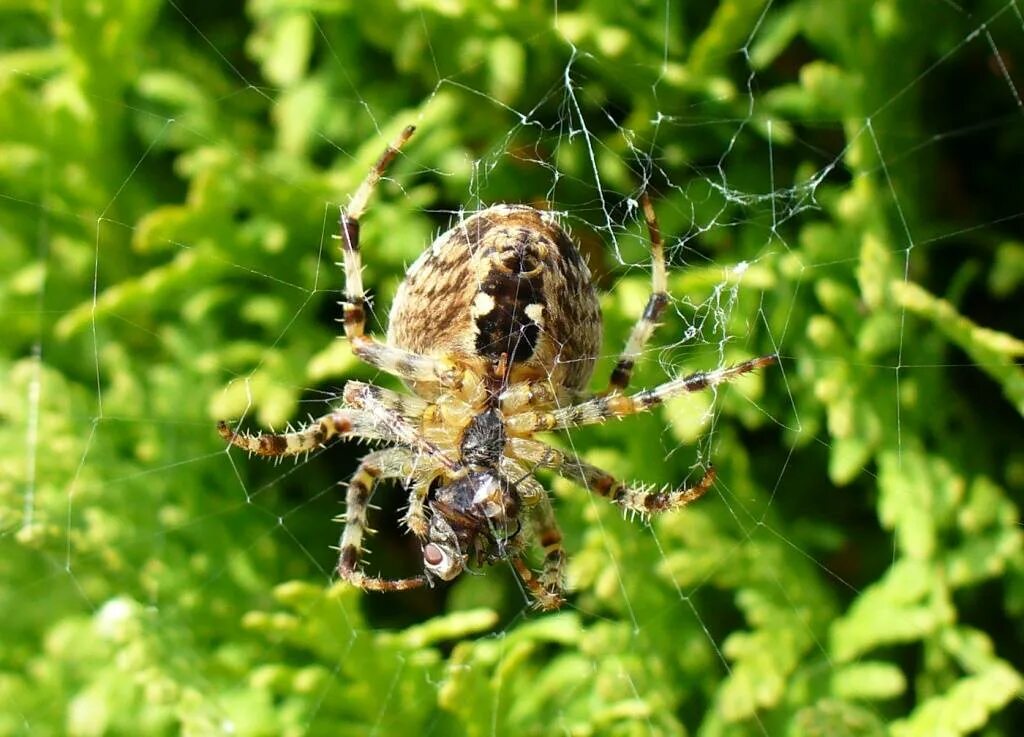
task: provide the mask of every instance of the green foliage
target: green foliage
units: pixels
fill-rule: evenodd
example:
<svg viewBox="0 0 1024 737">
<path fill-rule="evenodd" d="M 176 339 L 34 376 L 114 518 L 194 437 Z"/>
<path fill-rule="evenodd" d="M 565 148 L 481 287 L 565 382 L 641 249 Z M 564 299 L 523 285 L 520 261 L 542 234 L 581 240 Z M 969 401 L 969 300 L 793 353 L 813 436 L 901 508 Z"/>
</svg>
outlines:
<svg viewBox="0 0 1024 737">
<path fill-rule="evenodd" d="M 460 0 L 385 2 L 250 0 L 241 14 L 211 3 L 102 0 L 4 3 L 0 19 L 0 492 L 0 735 L 298 734 L 635 735 L 1011 735 L 1022 720 L 1024 541 L 1017 502 L 1024 488 L 1024 344 L 1021 333 L 1024 240 L 1013 173 L 1024 169 L 1019 76 L 996 51 L 1021 47 L 1020 3 L 979 2 L 971 15 L 902 0 L 686 3 L 551 3 Z M 212 426 L 221 417 L 271 427 L 320 411 L 348 377 L 390 382 L 354 360 L 332 319 L 341 281 L 331 236 L 342 204 L 396 130 L 413 121 L 420 129 L 376 196 L 363 227 L 366 273 L 382 317 L 404 269 L 460 206 L 548 200 L 565 212 L 602 283 L 607 337 L 594 388 L 598 388 L 649 290 L 642 231 L 629 204 L 647 173 L 670 248 L 672 312 L 641 363 L 634 385 L 651 386 L 672 374 L 778 351 L 781 364 L 716 392 L 674 399 L 659 413 L 575 432 L 556 441 L 623 478 L 678 485 L 698 458 L 719 468 L 716 490 L 695 506 L 644 525 L 564 481 L 549 478 L 570 556 L 571 606 L 555 615 L 536 614 L 502 566 L 417 595 L 368 596 L 330 580 L 339 491 L 362 448 L 341 445 L 298 465 L 273 466 L 225 451 Z M 391 523 L 401 495 L 388 489 L 369 565 L 388 571 L 415 565 L 416 551 Z"/>
</svg>

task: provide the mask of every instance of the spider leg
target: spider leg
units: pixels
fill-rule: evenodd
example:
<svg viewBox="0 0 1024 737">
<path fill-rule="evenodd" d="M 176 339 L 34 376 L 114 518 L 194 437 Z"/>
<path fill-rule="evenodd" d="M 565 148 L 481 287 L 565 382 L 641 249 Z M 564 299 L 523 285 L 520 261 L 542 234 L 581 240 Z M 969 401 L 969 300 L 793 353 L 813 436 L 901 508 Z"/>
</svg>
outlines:
<svg viewBox="0 0 1024 737">
<path fill-rule="evenodd" d="M 500 474 L 514 483 L 519 494 L 521 502 L 524 508 L 532 508 L 542 500 L 547 500 L 548 493 L 541 483 L 533 476 L 534 469 L 530 468 L 518 461 L 506 455 L 501 456 L 498 467 Z"/>
<path fill-rule="evenodd" d="M 658 322 L 668 303 L 667 282 L 663 240 L 653 207 L 646 192 L 640 197 L 641 207 L 647 224 L 650 240 L 652 264 L 652 291 L 642 315 L 635 324 L 624 348 L 611 374 L 605 394 L 624 390 L 629 384 L 635 363 L 657 326 Z"/>
<path fill-rule="evenodd" d="M 422 430 L 388 404 L 388 397 L 381 388 L 359 382 L 350 382 L 344 387 L 343 398 L 347 405 L 357 408 L 375 420 L 380 426 L 385 427 L 394 435 L 396 442 L 410 447 L 431 458 L 434 464 L 454 473 L 460 472 L 464 467 L 449 458 L 437 445 L 426 438 Z M 392 397 L 395 393 L 388 392 Z"/>
<path fill-rule="evenodd" d="M 345 273 L 346 277 L 346 300 L 344 304 L 344 329 L 349 340 L 363 336 L 365 328 L 365 297 L 361 273 L 362 267 L 359 246 L 360 219 L 366 210 L 370 196 L 401 148 L 414 132 L 414 126 L 408 126 L 389 144 L 353 195 L 347 208 L 342 208 L 340 215 L 340 235 L 335 237 L 342 241 Z"/>
<path fill-rule="evenodd" d="M 340 577 L 358 588 L 375 591 L 398 591 L 421 587 L 428 583 L 425 575 L 401 579 L 386 579 L 368 576 L 358 569 L 363 550 L 362 543 L 364 533 L 371 532 L 367 526 L 367 510 L 376 484 L 380 479 L 395 478 L 406 478 L 412 474 L 415 461 L 414 452 L 404 448 L 392 448 L 371 453 L 363 459 L 349 483 L 346 498 L 345 526 L 340 543 L 337 570 Z"/>
<path fill-rule="evenodd" d="M 535 605 L 542 610 L 553 610 L 559 608 L 564 602 L 564 569 L 566 557 L 562 544 L 562 534 L 557 522 L 548 496 L 545 493 L 532 510 L 532 523 L 537 544 L 541 547 L 544 555 L 541 573 L 536 576 L 521 558 L 517 557 L 513 559 L 514 566 L 535 600 Z"/>
<path fill-rule="evenodd" d="M 372 396 L 376 402 L 397 414 L 410 423 L 420 421 L 428 410 L 430 406 L 428 402 L 416 396 L 395 391 L 371 384 L 355 380 L 349 380 L 345 385 L 343 395 Z"/>
<path fill-rule="evenodd" d="M 390 439 L 388 433 L 381 430 L 367 413 L 350 409 L 342 409 L 328 413 L 295 431 L 281 434 L 256 432 L 257 433 L 238 432 L 223 421 L 218 422 L 217 429 L 222 438 L 234 446 L 263 457 L 279 457 L 299 455 L 316 450 L 335 437 L 359 437 L 369 439 Z"/>
<path fill-rule="evenodd" d="M 371 336 L 359 335 L 350 337 L 350 344 L 354 355 L 365 363 L 408 382 L 422 382 L 435 383 L 445 387 L 458 386 L 463 376 L 463 371 L 456 362 L 441 357 L 427 356 L 386 344 Z"/>
<path fill-rule="evenodd" d="M 539 467 L 552 469 L 558 474 L 583 486 L 597 495 L 608 499 L 628 511 L 645 515 L 655 514 L 679 508 L 697 500 L 709 490 L 715 480 L 716 474 L 714 467 L 709 467 L 695 486 L 674 489 L 668 488 L 657 490 L 648 487 L 627 485 L 600 468 L 574 457 L 569 457 L 564 453 L 539 441 L 514 437 L 510 442 L 509 451 L 514 455 Z"/>
<path fill-rule="evenodd" d="M 342 303 L 344 331 L 356 356 L 370 365 L 409 381 L 439 382 L 447 385 L 456 381 L 461 373 L 452 363 L 403 350 L 386 344 L 365 334 L 366 310 L 366 298 L 362 277 L 362 262 L 360 250 L 360 219 L 366 211 L 369 199 L 388 167 L 416 129 L 408 125 L 388 146 L 353 195 L 347 208 L 342 208 L 340 215 L 340 234 L 333 237 L 342 242 L 343 263 L 345 274 L 345 299 Z"/>
<path fill-rule="evenodd" d="M 429 406 L 424 400 L 352 380 L 346 385 L 345 396 L 362 395 L 373 397 L 379 406 L 379 412 L 368 412 L 357 406 L 335 410 L 314 420 L 294 431 L 285 433 L 240 432 L 232 428 L 224 421 L 218 422 L 217 429 L 222 438 L 235 446 L 264 457 L 281 457 L 299 455 L 316 450 L 335 437 L 354 437 L 415 445 L 415 442 L 404 442 L 417 434 L 413 423 L 420 419 Z"/>
<path fill-rule="evenodd" d="M 513 382 L 502 391 L 498 399 L 500 409 L 505 416 L 511 416 L 517 414 L 530 407 L 549 407 L 556 403 L 558 396 L 557 390 L 547 378 L 542 380 Z"/>
<path fill-rule="evenodd" d="M 409 503 L 406 512 L 403 516 L 402 521 L 406 526 L 417 538 L 424 540 L 428 532 L 429 524 L 425 510 L 425 504 L 433 478 L 427 477 L 415 482 L 409 492 Z"/>
<path fill-rule="evenodd" d="M 749 372 L 774 363 L 778 358 L 774 355 L 756 358 L 731 366 L 715 370 L 698 372 L 666 382 L 654 388 L 629 395 L 598 396 L 575 405 L 548 412 L 528 412 L 510 417 L 506 420 L 506 430 L 511 435 L 527 435 L 541 431 L 573 428 L 578 426 L 601 423 L 612 417 L 622 417 L 648 410 L 675 396 L 717 386 Z"/>
<path fill-rule="evenodd" d="M 547 589 L 541 579 L 531 569 L 522 557 L 513 557 L 511 561 L 518 575 L 529 591 L 534 600 L 534 605 L 539 609 L 546 611 L 558 610 L 565 601 L 560 592 Z"/>
</svg>

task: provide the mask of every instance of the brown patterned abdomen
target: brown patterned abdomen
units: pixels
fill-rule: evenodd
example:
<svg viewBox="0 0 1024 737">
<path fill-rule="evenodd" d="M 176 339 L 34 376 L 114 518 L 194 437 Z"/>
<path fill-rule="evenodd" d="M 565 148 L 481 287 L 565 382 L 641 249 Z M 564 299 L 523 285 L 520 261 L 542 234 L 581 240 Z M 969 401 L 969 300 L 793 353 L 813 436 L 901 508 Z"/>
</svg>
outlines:
<svg viewBox="0 0 1024 737">
<path fill-rule="evenodd" d="M 497 360 L 506 353 L 512 366 L 509 381 L 546 377 L 556 386 L 572 391 L 583 389 L 590 376 L 601 342 L 601 315 L 589 271 L 574 243 L 550 214 L 525 206 L 498 206 L 476 213 L 440 236 L 410 268 L 397 294 L 390 314 L 388 340 L 392 344 L 417 353 Z"/>
</svg>

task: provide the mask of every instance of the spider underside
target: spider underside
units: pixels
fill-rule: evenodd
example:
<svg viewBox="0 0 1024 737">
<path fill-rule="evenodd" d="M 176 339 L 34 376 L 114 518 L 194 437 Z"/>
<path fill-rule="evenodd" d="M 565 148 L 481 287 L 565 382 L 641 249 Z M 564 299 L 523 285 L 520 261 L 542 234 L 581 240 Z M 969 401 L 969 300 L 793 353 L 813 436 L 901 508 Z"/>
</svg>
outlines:
<svg viewBox="0 0 1024 737">
<path fill-rule="evenodd" d="M 715 479 L 713 467 L 692 487 L 658 490 L 621 483 L 606 472 L 533 437 L 538 432 L 573 428 L 646 411 L 673 396 L 712 387 L 775 361 L 770 355 L 712 371 L 695 373 L 634 394 L 626 394 L 632 370 L 668 302 L 663 243 L 652 206 L 645 195 L 640 201 L 651 239 L 652 292 L 612 372 L 607 389 L 598 395 L 585 392 L 601 342 L 601 315 L 588 268 L 572 240 L 550 214 L 527 206 L 497 205 L 470 216 L 439 237 L 409 269 L 392 305 L 386 343 L 365 334 L 366 300 L 362 282 L 359 225 L 373 190 L 414 129 L 409 126 L 390 144 L 340 214 L 340 236 L 345 273 L 344 330 L 356 357 L 403 380 L 413 393 L 408 395 L 353 380 L 345 384 L 342 406 L 291 433 L 238 433 L 221 421 L 218 432 L 232 444 L 261 456 L 278 457 L 309 453 L 336 438 L 364 438 L 392 445 L 365 455 L 349 483 L 337 571 L 340 577 L 365 590 L 400 591 L 453 579 L 468 567 L 509 559 L 540 609 L 557 609 L 564 601 L 565 552 L 548 493 L 532 475 L 538 469 L 550 469 L 629 511 L 649 515 L 681 507 L 704 495 Z M 387 579 L 369 576 L 359 567 L 373 486 L 384 479 L 397 479 L 409 488 L 409 505 L 402 521 L 422 544 L 424 573 L 409 578 Z M 543 550 L 542 570 L 536 574 L 523 559 L 530 540 Z"/>
</svg>

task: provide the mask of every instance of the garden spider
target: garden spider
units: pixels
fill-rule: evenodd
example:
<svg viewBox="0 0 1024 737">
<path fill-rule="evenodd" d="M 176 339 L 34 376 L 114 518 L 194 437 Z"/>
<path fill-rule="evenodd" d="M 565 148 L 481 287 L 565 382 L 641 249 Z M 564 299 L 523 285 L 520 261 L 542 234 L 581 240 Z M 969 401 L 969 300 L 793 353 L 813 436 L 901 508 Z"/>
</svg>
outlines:
<svg viewBox="0 0 1024 737">
<path fill-rule="evenodd" d="M 659 491 L 623 484 L 604 471 L 532 437 L 538 432 L 573 428 L 645 411 L 676 395 L 712 387 L 775 361 L 768 355 L 714 371 L 698 372 L 634 394 L 626 394 L 636 356 L 640 355 L 668 301 L 663 243 L 653 209 L 646 195 L 640 200 L 651 241 L 653 291 L 601 395 L 584 394 L 601 343 L 602 320 L 590 273 L 576 246 L 552 214 L 521 205 L 496 205 L 472 215 L 436 239 L 408 270 L 391 309 L 386 343 L 365 334 L 366 303 L 361 274 L 359 224 L 373 190 L 414 129 L 408 126 L 387 148 L 340 214 L 340 227 L 345 273 L 344 330 L 355 355 L 370 365 L 401 378 L 413 392 L 412 396 L 356 381 L 345 384 L 342 406 L 292 433 L 238 433 L 222 421 L 217 430 L 229 443 L 262 456 L 278 457 L 309 453 L 337 437 L 379 440 L 394 446 L 367 454 L 349 483 L 337 571 L 340 577 L 367 591 L 400 591 L 455 578 L 468 566 L 510 560 L 540 609 L 556 609 L 564 602 L 562 537 L 547 492 L 532 475 L 539 468 L 553 470 L 630 511 L 648 515 L 684 506 L 705 494 L 716 476 L 710 467 L 694 487 Z M 401 479 L 410 489 L 404 523 L 421 543 L 425 573 L 405 579 L 370 577 L 359 568 L 369 503 L 375 484 L 382 479 Z M 529 538 L 540 544 L 544 558 L 539 575 L 523 560 Z"/>
</svg>

